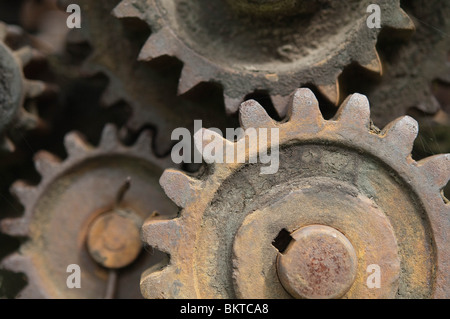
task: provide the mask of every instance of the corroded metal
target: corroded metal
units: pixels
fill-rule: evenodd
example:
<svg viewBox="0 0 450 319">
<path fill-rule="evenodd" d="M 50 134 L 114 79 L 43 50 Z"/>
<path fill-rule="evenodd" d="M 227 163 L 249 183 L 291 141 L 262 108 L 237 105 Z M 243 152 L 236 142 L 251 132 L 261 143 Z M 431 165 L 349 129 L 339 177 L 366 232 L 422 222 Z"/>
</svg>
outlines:
<svg viewBox="0 0 450 319">
<path fill-rule="evenodd" d="M 221 83 L 223 87 L 226 109 L 230 113 L 237 112 L 239 105 L 250 92 L 264 91 L 272 97 L 276 110 L 283 117 L 287 110 L 287 101 L 291 92 L 302 85 L 314 84 L 325 97 L 337 105 L 341 100 L 338 78 L 345 67 L 354 62 L 373 73 L 382 74 L 382 68 L 376 48 L 377 38 L 381 28 L 368 28 L 366 24 L 367 15 L 366 11 L 371 1 L 326 1 L 326 5 L 319 6 L 314 14 L 302 14 L 302 10 L 290 17 L 281 17 L 277 19 L 256 19 L 251 16 L 237 14 L 228 1 L 224 0 L 213 1 L 207 0 L 196 1 L 176 0 L 124 0 L 113 10 L 116 16 L 122 18 L 136 17 L 146 22 L 152 29 L 152 34 L 142 49 L 139 58 L 146 61 L 166 55 L 178 57 L 184 64 L 178 87 L 179 94 L 183 94 L 202 82 L 212 81 Z M 403 31 L 398 33 L 407 34 L 414 30 L 414 25 L 400 7 L 399 1 L 379 1 L 383 16 L 383 27 Z M 277 11 L 276 4 L 281 4 L 282 12 L 288 7 L 305 1 L 259 1 L 255 6 L 263 10 L 267 4 L 268 9 L 262 11 Z M 249 2 L 231 1 L 231 3 L 248 9 Z"/>
<path fill-rule="evenodd" d="M 15 148 L 12 142 L 8 137 L 7 130 L 14 126 L 20 129 L 28 130 L 36 127 L 38 120 L 37 116 L 25 110 L 24 105 L 25 99 L 36 97 L 44 92 L 45 86 L 44 82 L 26 79 L 23 73 L 23 69 L 37 54 L 31 47 L 25 46 L 15 51 L 7 45 L 6 41 L 11 37 L 17 36 L 22 31 L 0 22 L 0 73 L 2 77 L 0 83 L 0 150 L 12 151 Z"/>
<path fill-rule="evenodd" d="M 438 155 L 418 161 L 413 160 L 410 153 L 418 131 L 417 122 L 408 116 L 397 119 L 381 130 L 371 125 L 368 99 L 360 94 L 349 95 L 332 120 L 323 120 L 315 95 L 309 89 L 299 89 L 292 96 L 288 121 L 280 123 L 273 121 L 256 101 L 246 101 L 240 108 L 241 127 L 245 128 L 279 128 L 279 141 L 269 141 L 280 145 L 280 168 L 274 175 L 259 175 L 261 164 L 213 163 L 200 177 L 191 177 L 180 171 L 169 169 L 161 177 L 160 182 L 166 193 L 181 210 L 177 218 L 165 220 L 147 220 L 142 227 L 143 239 L 150 245 L 169 254 L 170 260 L 146 271 L 141 278 L 141 289 L 144 297 L 152 298 L 292 298 L 280 281 L 277 271 L 277 259 L 280 252 L 274 243 L 282 231 L 294 234 L 298 230 L 311 225 L 321 225 L 336 229 L 350 241 L 357 258 L 355 278 L 348 292 L 343 288 L 336 291 L 336 297 L 343 293 L 343 298 L 450 298 L 450 249 L 448 242 L 450 208 L 441 191 L 450 179 L 450 155 Z M 381 288 L 372 290 L 367 284 L 369 266 L 375 264 L 381 268 Z M 245 145 L 245 138 L 229 145 L 245 147 L 247 163 L 261 151 L 257 145 Z M 197 135 L 196 146 L 204 143 L 201 135 Z M 350 264 L 348 274 L 354 273 Z"/>
<path fill-rule="evenodd" d="M 164 67 L 164 71 L 158 70 L 147 64 L 137 61 L 140 49 L 140 37 L 146 37 L 148 33 L 147 28 L 129 28 L 120 20 L 110 14 L 115 5 L 114 1 L 106 0 L 66 0 L 60 1 L 64 11 L 69 4 L 78 4 L 83 14 L 83 27 L 72 31 L 69 35 L 67 41 L 73 45 L 82 43 L 87 44 L 93 49 L 83 62 L 79 70 L 80 76 L 85 77 L 102 74 L 108 77 L 108 84 L 102 95 L 100 103 L 104 106 L 109 107 L 123 101 L 131 107 L 131 113 L 126 125 L 128 129 L 137 133 L 142 127 L 150 125 L 156 128 L 155 143 L 155 154 L 162 156 L 168 153 L 172 144 L 171 132 L 178 127 L 184 127 L 192 130 L 193 119 L 201 119 L 209 125 L 221 128 L 230 127 L 231 120 L 225 116 L 223 109 L 219 101 L 212 103 L 208 100 L 200 101 L 176 96 L 177 79 L 179 75 L 179 68 L 172 65 Z"/>
<path fill-rule="evenodd" d="M 139 218 L 133 218 L 134 213 L 119 211 L 114 211 L 105 213 L 99 216 L 92 222 L 87 235 L 87 247 L 90 254 L 98 263 L 107 268 L 114 269 L 125 267 L 135 261 L 142 249 L 139 230 L 140 230 L 141 223 Z"/>
<path fill-rule="evenodd" d="M 384 73 L 382 77 L 370 85 L 354 79 L 349 79 L 353 84 L 352 89 L 367 94 L 372 106 L 372 118 L 377 125 L 383 126 L 393 119 L 406 114 L 410 108 L 414 107 L 428 114 L 435 114 L 442 106 L 433 93 L 437 81 L 448 86 L 450 82 L 450 64 L 449 60 L 450 44 L 450 18 L 450 2 L 435 0 L 419 0 L 417 1 L 406 1 L 402 3 L 405 10 L 412 18 L 416 27 L 416 31 L 407 43 L 385 42 L 381 49 Z"/>
<path fill-rule="evenodd" d="M 357 265 L 357 257 L 354 248 L 349 240 L 341 233 L 335 229 L 327 226 L 319 225 L 310 225 L 297 230 L 292 233 L 292 240 L 287 249 L 278 255 L 277 262 L 277 270 L 278 276 L 284 288 L 293 296 L 297 298 L 322 298 L 333 299 L 341 297 L 348 291 L 353 284 L 356 277 Z"/>
<path fill-rule="evenodd" d="M 160 212 L 176 213 L 174 205 L 165 198 L 157 183 L 162 170 L 171 163 L 167 158 L 158 158 L 152 154 L 151 147 L 152 142 L 150 132 L 144 131 L 134 145 L 128 147 L 120 143 L 114 125 L 107 125 L 104 129 L 98 148 L 89 145 L 80 134 L 73 132 L 66 135 L 65 145 L 68 156 L 63 162 L 45 150 L 35 155 L 35 166 L 43 178 L 37 186 L 31 186 L 20 180 L 12 186 L 12 191 L 26 208 L 23 217 L 16 219 L 3 219 L 0 225 L 2 232 L 12 235 L 30 238 L 21 246 L 19 251 L 5 258 L 0 264 L 6 269 L 27 274 L 28 284 L 19 294 L 19 298 L 100 298 L 104 297 L 129 298 L 139 298 L 139 276 L 142 271 L 160 259 L 159 255 L 151 254 L 143 249 L 139 236 L 141 221 Z M 80 265 L 81 273 L 81 289 L 69 289 L 66 284 L 68 274 L 65 269 L 72 264 Z M 129 181 L 129 189 L 123 187 L 125 181 Z"/>
</svg>

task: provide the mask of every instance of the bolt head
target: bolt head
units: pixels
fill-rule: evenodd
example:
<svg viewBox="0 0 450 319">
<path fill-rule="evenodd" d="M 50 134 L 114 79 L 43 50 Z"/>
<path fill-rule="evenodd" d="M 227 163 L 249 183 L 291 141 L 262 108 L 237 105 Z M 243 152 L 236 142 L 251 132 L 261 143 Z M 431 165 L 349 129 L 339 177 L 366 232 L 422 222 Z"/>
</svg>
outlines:
<svg viewBox="0 0 450 319">
<path fill-rule="evenodd" d="M 293 239 L 284 252 L 279 254 L 277 258 L 277 270 L 279 278 L 283 286 L 292 296 L 297 298 L 320 299 L 329 299 L 342 297 L 351 287 L 356 277 L 357 269 L 357 257 L 354 248 L 348 239 L 340 232 L 333 228 L 322 225 L 312 225 L 301 228 L 291 234 Z"/>
<path fill-rule="evenodd" d="M 116 269 L 124 267 L 132 263 L 138 256 L 142 248 L 140 237 L 140 228 L 135 218 L 126 214 L 120 214 L 114 211 L 99 215 L 92 223 L 88 232 L 87 243 L 88 251 L 95 261 L 107 268 Z"/>
</svg>

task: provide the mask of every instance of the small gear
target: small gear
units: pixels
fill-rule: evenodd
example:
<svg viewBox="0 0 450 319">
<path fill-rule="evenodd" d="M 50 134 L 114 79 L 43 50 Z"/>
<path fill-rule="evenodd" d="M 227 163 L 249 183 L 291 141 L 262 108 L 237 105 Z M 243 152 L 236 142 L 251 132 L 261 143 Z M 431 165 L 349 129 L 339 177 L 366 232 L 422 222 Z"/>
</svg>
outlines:
<svg viewBox="0 0 450 319">
<path fill-rule="evenodd" d="M 164 195 L 158 184 L 158 179 L 163 169 L 169 165 L 169 160 L 156 158 L 151 151 L 151 137 L 148 131 L 143 132 L 135 144 L 129 148 L 119 143 L 115 126 L 107 125 L 104 130 L 98 147 L 93 147 L 86 143 L 79 134 L 73 132 L 66 135 L 65 142 L 68 158 L 62 162 L 53 155 L 44 151 L 35 155 L 35 165 L 42 177 L 40 184 L 34 187 L 18 180 L 12 187 L 12 191 L 24 206 L 25 210 L 23 217 L 16 219 L 4 219 L 1 223 L 1 231 L 9 235 L 29 238 L 18 251 L 6 257 L 1 264 L 7 270 L 26 273 L 28 284 L 19 294 L 20 298 L 133 298 L 141 297 L 139 290 L 139 274 L 160 257 L 143 251 L 139 231 L 143 220 L 156 212 L 166 210 L 176 212 L 176 208 Z M 69 289 L 66 283 L 69 274 L 65 270 L 72 264 L 79 265 L 81 272 L 81 289 Z"/>
<path fill-rule="evenodd" d="M 444 298 L 450 297 L 450 248 L 448 244 L 450 204 L 441 191 L 450 179 L 450 155 L 437 155 L 418 161 L 412 159 L 411 152 L 418 130 L 417 122 L 409 116 L 400 117 L 381 130 L 371 124 L 368 99 L 363 95 L 353 94 L 344 101 L 334 118 L 326 120 L 322 117 L 316 97 L 309 89 L 299 89 L 293 94 L 287 121 L 281 123 L 273 121 L 258 103 L 252 100 L 243 103 L 240 109 L 240 122 L 246 134 L 252 129 L 257 129 L 259 138 L 264 138 L 259 129 L 279 129 L 279 140 L 271 139 L 268 146 L 249 145 L 246 138 L 231 142 L 208 130 L 194 137 L 198 150 L 208 145 L 202 135 L 215 136 L 213 142 L 228 147 L 245 149 L 246 163 L 215 163 L 208 165 L 202 177 L 191 177 L 181 171 L 170 169 L 165 171 L 159 181 L 167 195 L 181 210 L 177 218 L 164 220 L 147 220 L 142 227 L 143 240 L 153 247 L 170 255 L 170 261 L 147 270 L 141 278 L 141 291 L 146 298 Z M 277 174 L 259 175 L 262 164 L 252 160 L 269 150 L 279 149 L 279 168 Z M 380 275 L 377 289 L 370 285 L 374 270 Z M 204 160 L 211 164 L 211 159 L 204 155 Z"/>
<path fill-rule="evenodd" d="M 26 46 L 14 51 L 7 45 L 7 40 L 21 34 L 21 30 L 15 27 L 9 26 L 0 22 L 0 75 L 1 73 L 0 85 L 0 148 L 6 151 L 13 151 L 14 147 L 13 143 L 8 137 L 8 131 L 14 127 L 19 130 L 29 130 L 35 127 L 39 120 L 37 116 L 25 110 L 24 105 L 26 99 L 37 97 L 45 91 L 46 85 L 40 81 L 26 79 L 23 73 L 23 69 L 37 54 L 32 48 Z"/>
<path fill-rule="evenodd" d="M 142 49 L 138 59 L 146 61 L 166 55 L 178 57 L 184 64 L 178 87 L 179 94 L 185 93 L 201 82 L 219 82 L 223 86 L 226 110 L 230 113 L 237 112 L 239 105 L 248 94 L 259 91 L 267 92 L 272 98 L 278 114 L 283 117 L 287 110 L 287 101 L 291 92 L 298 87 L 314 84 L 324 96 L 337 105 L 341 100 L 338 79 L 344 68 L 354 62 L 371 72 L 382 74 L 382 68 L 376 48 L 380 28 L 369 28 L 366 23 L 368 16 L 367 9 L 372 1 L 330 1 L 312 0 L 307 2 L 283 0 L 279 1 L 242 1 L 230 0 L 211 1 L 207 0 L 197 1 L 175 0 L 168 1 L 154 0 L 123 0 L 113 11 L 118 18 L 138 17 L 152 27 L 152 34 Z M 399 37 L 414 31 L 414 24 L 400 7 L 399 1 L 378 1 L 382 17 L 382 27 L 393 30 Z"/>
</svg>

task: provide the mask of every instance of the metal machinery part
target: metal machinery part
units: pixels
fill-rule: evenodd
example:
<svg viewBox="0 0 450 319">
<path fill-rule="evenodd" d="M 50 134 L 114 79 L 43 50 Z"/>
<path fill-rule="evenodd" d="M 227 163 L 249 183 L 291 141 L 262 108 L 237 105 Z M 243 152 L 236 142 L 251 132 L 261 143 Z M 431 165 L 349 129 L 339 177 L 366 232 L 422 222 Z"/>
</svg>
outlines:
<svg viewBox="0 0 450 319">
<path fill-rule="evenodd" d="M 390 42 L 384 44 L 380 52 L 384 72 L 382 77 L 372 83 L 369 87 L 365 87 L 369 81 L 361 81 L 352 87 L 357 92 L 365 93 L 371 102 L 372 118 L 377 125 L 383 126 L 396 117 L 406 114 L 409 108 L 414 107 L 428 114 L 436 113 L 442 107 L 433 94 L 434 89 L 439 82 L 448 86 L 450 82 L 450 64 L 449 60 L 450 46 L 450 18 L 450 2 L 434 0 L 430 1 L 420 0 L 403 1 L 402 6 L 415 23 L 416 31 L 407 43 L 398 43 Z"/>
<path fill-rule="evenodd" d="M 208 165 L 203 175 L 198 178 L 173 169 L 166 170 L 159 181 L 168 196 L 181 210 L 177 218 L 164 220 L 147 220 L 142 227 L 143 238 L 149 245 L 170 255 L 170 261 L 155 266 L 144 273 L 141 280 L 141 291 L 146 298 L 237 298 L 446 298 L 450 298 L 450 248 L 448 244 L 450 204 L 441 191 L 450 179 L 450 155 L 437 155 L 418 161 L 412 159 L 411 152 L 418 130 L 417 121 L 407 116 L 399 118 L 380 130 L 371 123 L 368 99 L 363 95 L 353 94 L 344 101 L 335 117 L 324 121 L 314 94 L 308 89 L 299 89 L 293 93 L 287 122 L 275 122 L 256 101 L 249 100 L 240 106 L 240 123 L 246 134 L 253 128 L 279 128 L 279 142 L 269 139 L 269 146 L 248 145 L 245 137 L 233 143 L 212 132 L 204 129 L 203 135 L 215 136 L 213 141 L 232 149 L 240 147 L 246 150 L 246 163 L 215 163 Z M 263 152 L 276 149 L 279 145 L 279 171 L 272 175 L 259 175 L 262 164 L 248 164 Z M 371 264 L 379 266 L 381 273 L 381 289 L 369 289 L 367 284 L 368 268 Z M 209 143 L 198 133 L 195 140 L 198 150 Z M 206 155 L 204 159 L 208 164 L 212 160 Z M 258 137 L 264 138 L 258 130 Z"/>
<path fill-rule="evenodd" d="M 0 22 L 0 73 L 2 76 L 0 83 L 0 148 L 4 151 L 13 151 L 14 147 L 13 143 L 8 137 L 8 130 L 14 127 L 20 130 L 28 130 L 36 127 L 39 120 L 37 116 L 25 110 L 24 105 L 26 99 L 37 97 L 45 91 L 46 87 L 43 82 L 26 79 L 23 73 L 23 68 L 37 55 L 32 48 L 26 46 L 14 51 L 7 45 L 7 41 L 21 33 L 21 30 L 7 25 Z"/>
<path fill-rule="evenodd" d="M 12 185 L 12 191 L 25 207 L 24 216 L 18 219 L 4 219 L 0 225 L 2 232 L 14 236 L 28 237 L 28 241 L 21 246 L 20 251 L 5 258 L 1 264 L 8 270 L 25 273 L 29 284 L 19 293 L 19 298 L 140 298 L 139 279 L 141 272 L 161 257 L 144 251 L 139 234 L 141 224 L 144 219 L 159 212 L 171 211 L 176 212 L 176 208 L 165 196 L 157 183 L 162 170 L 170 165 L 167 159 L 160 159 L 152 155 L 150 133 L 146 130 L 132 147 L 128 147 L 119 143 L 115 126 L 107 125 L 104 130 L 98 147 L 91 147 L 78 133 L 69 133 L 64 140 L 68 158 L 62 162 L 48 152 L 39 152 L 35 157 L 35 165 L 42 177 L 40 184 L 34 187 L 20 181 Z M 68 289 L 66 282 L 68 275 L 66 268 L 73 263 L 81 267 L 82 282 L 80 289 Z"/>
<path fill-rule="evenodd" d="M 156 128 L 155 143 L 155 152 L 161 156 L 170 152 L 171 140 L 171 132 L 178 127 L 192 128 L 194 119 L 201 119 L 208 125 L 222 128 L 229 127 L 231 120 L 227 118 L 219 101 L 208 101 L 208 96 L 202 100 L 187 99 L 176 95 L 176 87 L 179 74 L 179 67 L 166 66 L 162 71 L 142 62 L 137 61 L 141 41 L 148 36 L 147 26 L 144 31 L 135 27 L 131 28 L 120 20 L 111 15 L 112 10 L 119 1 L 99 0 L 94 2 L 90 0 L 65 0 L 59 2 L 64 11 L 69 3 L 75 3 L 80 5 L 83 15 L 83 28 L 75 30 L 69 34 L 68 41 L 72 43 L 87 43 L 92 51 L 84 61 L 80 69 L 80 75 L 85 77 L 97 74 L 102 74 L 106 76 L 109 82 L 102 97 L 102 106 L 110 106 L 122 101 L 131 107 L 131 114 L 126 125 L 128 129 L 134 132 L 139 131 L 142 127 L 150 125 Z"/>
<path fill-rule="evenodd" d="M 341 101 L 338 79 L 344 68 L 353 62 L 374 73 L 381 74 L 382 68 L 376 48 L 377 38 L 381 29 L 366 27 L 367 8 L 371 1 L 282 0 L 270 1 L 203 0 L 199 1 L 173 0 L 169 1 L 153 0 L 123 0 L 113 11 L 118 18 L 136 17 L 149 24 L 153 32 L 141 51 L 139 60 L 150 60 L 166 55 L 178 57 L 184 64 L 178 87 L 179 94 L 185 93 L 201 82 L 216 81 L 223 86 L 226 110 L 230 113 L 235 113 L 241 103 L 249 93 L 262 90 L 271 96 L 278 114 L 282 117 L 286 114 L 289 94 L 296 88 L 309 84 L 314 84 L 324 96 L 337 105 Z M 399 1 L 377 1 L 383 13 L 382 26 L 401 37 L 414 31 L 414 24 L 400 7 Z"/>
</svg>

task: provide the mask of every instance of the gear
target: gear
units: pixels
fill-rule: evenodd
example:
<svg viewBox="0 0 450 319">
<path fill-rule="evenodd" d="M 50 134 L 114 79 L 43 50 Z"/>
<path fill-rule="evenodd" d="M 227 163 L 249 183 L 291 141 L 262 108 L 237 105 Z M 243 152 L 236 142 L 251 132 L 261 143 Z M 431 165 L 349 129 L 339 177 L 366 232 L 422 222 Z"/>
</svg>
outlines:
<svg viewBox="0 0 450 319">
<path fill-rule="evenodd" d="M 21 247 L 19 251 L 5 258 L 2 262 L 2 266 L 11 271 L 25 273 L 28 278 L 28 284 L 18 297 L 25 298 L 100 298 L 104 297 L 131 298 L 141 298 L 139 290 L 139 277 L 141 272 L 161 257 L 143 252 L 139 234 L 139 230 L 143 220 L 159 211 L 176 211 L 176 207 L 165 197 L 157 182 L 162 170 L 170 165 L 168 160 L 156 158 L 151 152 L 151 139 L 148 131 L 144 132 L 133 146 L 127 147 L 119 143 L 115 126 L 109 125 L 104 129 L 99 146 L 95 148 L 87 144 L 78 133 L 69 133 L 64 140 L 69 157 L 62 162 L 49 153 L 40 151 L 35 158 L 35 165 L 42 177 L 40 184 L 34 188 L 21 181 L 16 182 L 12 187 L 12 191 L 26 208 L 22 219 L 4 219 L 1 224 L 2 231 L 9 235 L 30 238 Z M 70 264 L 79 264 L 81 271 L 81 289 L 69 289 L 65 282 L 70 274 L 65 271 Z"/>
<path fill-rule="evenodd" d="M 14 145 L 7 135 L 7 131 L 13 127 L 20 130 L 29 130 L 36 127 L 39 120 L 37 116 L 25 110 L 24 105 L 26 99 L 37 97 L 45 91 L 46 87 L 44 82 L 26 79 L 23 73 L 23 68 L 38 54 L 29 47 L 25 46 L 18 50 L 14 51 L 7 45 L 7 40 L 21 34 L 21 30 L 7 25 L 0 22 L 0 73 L 2 76 L 0 83 L 0 149 L 7 151 L 14 151 Z"/>
<path fill-rule="evenodd" d="M 105 106 L 110 106 L 124 100 L 131 108 L 131 115 L 126 125 L 133 132 L 139 131 L 142 127 L 150 125 L 156 129 L 155 144 L 155 152 L 161 156 L 170 152 L 171 140 L 171 132 L 178 127 L 190 128 L 194 119 L 202 119 L 212 126 L 219 127 L 230 127 L 230 119 L 226 118 L 220 104 L 215 108 L 209 107 L 208 101 L 196 101 L 176 96 L 176 84 L 180 68 L 167 66 L 161 71 L 145 63 L 137 61 L 136 57 L 140 49 L 141 36 L 147 37 L 149 31 L 142 32 L 140 28 L 135 29 L 131 32 L 117 19 L 110 14 L 117 2 L 106 0 L 100 0 L 93 2 L 89 0 L 61 1 L 60 6 L 65 9 L 68 3 L 75 3 L 80 5 L 83 15 L 83 27 L 69 34 L 68 41 L 72 43 L 88 43 L 92 50 L 83 62 L 80 72 L 83 77 L 101 74 L 107 76 L 109 82 L 100 102 Z"/>
<path fill-rule="evenodd" d="M 227 148 L 245 148 L 247 164 L 231 163 L 216 163 L 208 166 L 201 178 L 191 177 L 180 171 L 171 169 L 165 171 L 159 181 L 166 193 L 181 210 L 177 218 L 164 220 L 147 220 L 142 227 L 143 240 L 153 247 L 170 255 L 170 261 L 147 270 L 141 278 L 141 291 L 146 298 L 337 298 L 450 298 L 450 249 L 448 242 L 450 205 L 441 191 L 450 179 L 450 155 L 438 155 L 416 162 L 410 155 L 418 130 L 417 122 L 408 116 L 397 119 L 381 130 L 371 124 L 368 99 L 363 95 L 353 94 L 346 99 L 333 119 L 324 121 L 315 95 L 308 89 L 299 89 L 293 94 L 287 121 L 282 123 L 273 121 L 258 103 L 251 100 L 243 103 L 240 109 L 241 126 L 247 132 L 252 128 L 279 128 L 279 141 L 274 140 L 266 147 L 248 146 L 244 137 L 234 143 L 222 139 L 214 132 L 203 130 L 204 135 L 215 135 L 214 142 L 225 143 Z M 259 175 L 261 165 L 250 160 L 279 145 L 279 171 L 272 175 Z M 371 289 L 370 283 L 377 285 L 371 275 L 375 270 L 380 275 L 379 289 Z M 196 134 L 197 150 L 206 145 L 201 134 Z M 204 155 L 206 163 L 212 162 Z"/>
<path fill-rule="evenodd" d="M 361 81 L 352 87 L 355 91 L 365 93 L 371 102 L 372 108 L 372 118 L 377 125 L 383 126 L 391 120 L 399 116 L 406 114 L 409 108 L 414 107 L 428 114 L 435 114 L 441 107 L 432 92 L 434 86 L 433 82 L 437 81 L 450 85 L 450 65 L 448 55 L 450 51 L 450 19 L 450 3 L 436 0 L 432 1 L 418 0 L 420 1 L 407 1 L 403 2 L 405 10 L 415 23 L 416 31 L 407 44 L 386 43 L 380 50 L 384 72 L 383 77 L 368 87 L 364 87 L 368 84 Z"/>
<path fill-rule="evenodd" d="M 179 94 L 185 93 L 201 82 L 214 81 L 223 85 L 226 110 L 230 113 L 235 113 L 247 94 L 263 90 L 272 97 L 278 114 L 283 117 L 286 113 L 289 94 L 295 89 L 304 85 L 314 84 L 324 96 L 337 105 L 341 100 L 338 78 L 346 66 L 355 62 L 371 72 L 382 74 L 382 69 L 375 45 L 380 29 L 366 26 L 367 10 L 372 1 L 330 1 L 312 0 L 307 2 L 291 0 L 265 1 L 207 0 L 197 1 L 175 0 L 170 1 L 152 0 L 123 0 L 113 11 L 118 18 L 136 17 L 148 23 L 153 32 L 141 51 L 139 59 L 147 61 L 166 55 L 178 57 L 184 64 L 178 87 Z M 414 31 L 414 24 L 400 7 L 399 1 L 378 1 L 382 14 L 382 26 L 403 36 Z"/>
</svg>

